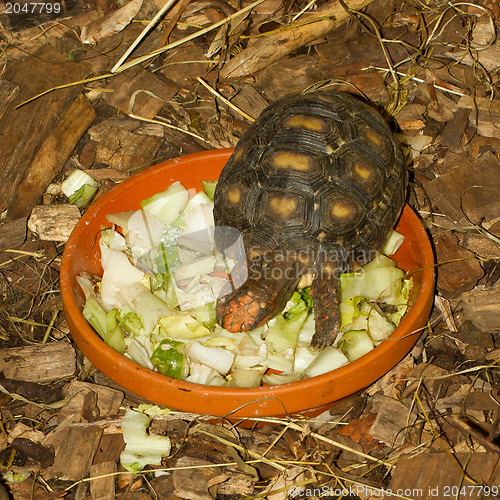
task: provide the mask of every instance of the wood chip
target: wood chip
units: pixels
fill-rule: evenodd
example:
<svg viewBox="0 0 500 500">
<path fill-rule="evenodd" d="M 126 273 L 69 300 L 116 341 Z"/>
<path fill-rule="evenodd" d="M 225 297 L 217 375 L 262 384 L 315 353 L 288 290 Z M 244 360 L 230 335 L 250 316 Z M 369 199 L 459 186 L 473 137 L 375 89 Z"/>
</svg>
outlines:
<svg viewBox="0 0 500 500">
<path fill-rule="evenodd" d="M 408 104 L 402 108 L 400 112 L 394 117 L 402 130 L 406 132 L 423 130 L 422 129 L 426 126 L 422 118 L 425 112 L 425 106 L 418 104 Z"/>
<path fill-rule="evenodd" d="M 458 243 L 458 238 L 450 232 L 442 232 L 433 238 L 437 256 L 437 286 L 440 292 L 447 298 L 456 298 L 463 292 L 471 290 L 484 275 L 484 271 L 472 252 L 462 247 Z"/>
<path fill-rule="evenodd" d="M 132 20 L 140 10 L 143 0 L 131 0 L 119 9 L 110 12 L 104 16 L 100 16 L 97 20 L 87 25 L 83 25 L 81 31 L 80 38 L 83 43 L 94 45 L 117 33 L 121 32 Z"/>
<path fill-rule="evenodd" d="M 28 216 L 35 205 L 40 202 L 42 196 L 50 182 L 61 172 L 64 165 L 71 155 L 76 145 L 97 115 L 92 105 L 84 95 L 80 94 L 72 103 L 53 128 L 38 151 L 24 177 L 16 188 L 14 195 L 9 204 L 8 213 L 9 217 L 15 218 Z"/>
<path fill-rule="evenodd" d="M 441 136 L 441 143 L 451 148 L 459 147 L 462 143 L 463 137 L 467 127 L 469 124 L 469 118 L 470 110 L 466 108 L 461 108 L 454 113 L 451 119 L 447 121 Z"/>
<path fill-rule="evenodd" d="M 412 414 L 404 404 L 397 400 L 383 395 L 377 394 L 374 398 L 374 408 L 377 414 L 370 431 L 371 436 L 375 439 L 382 442 L 391 447 L 398 447 L 403 444 L 407 429 L 412 426 L 416 419 L 416 415 Z"/>
<path fill-rule="evenodd" d="M 20 86 L 18 84 L 10 82 L 6 80 L 0 80 L 0 97 L 1 95 L 0 104 L 0 120 L 5 112 L 9 107 L 10 103 L 14 100 L 20 90 Z"/>
<path fill-rule="evenodd" d="M 34 207 L 28 222 L 28 229 L 37 235 L 41 240 L 52 241 L 58 241 L 63 242 L 67 241 L 74 228 L 79 221 L 81 216 L 80 212 L 76 205 L 68 204 L 62 204 L 60 205 L 42 205 Z"/>
<path fill-rule="evenodd" d="M 485 332 L 500 332 L 500 281 L 491 287 L 478 287 L 471 291 L 461 295 L 460 300 L 463 308 L 466 315 L 472 322 L 476 326 L 481 330 Z"/>
<path fill-rule="evenodd" d="M 27 216 L 22 218 L 16 219 L 0 224 L 0 251 L 3 251 L 7 249 L 15 249 L 20 247 L 24 242 L 26 238 L 27 228 Z"/>
<path fill-rule="evenodd" d="M 443 453 L 422 453 L 409 458 L 403 458 L 398 462 L 389 486 L 390 491 L 401 490 L 407 496 L 420 500 L 435 500 L 439 498 L 453 498 L 457 500 L 469 500 L 473 498 L 482 499 L 481 488 L 472 488 L 475 484 L 482 485 L 500 485 L 500 468 L 497 454 L 491 453 L 463 453 L 451 455 Z M 462 468 L 466 470 L 467 475 L 475 481 L 464 480 Z M 392 495 L 386 495 L 382 498 L 393 499 Z"/>
<path fill-rule="evenodd" d="M 109 104 L 125 114 L 133 113 L 139 116 L 150 119 L 154 118 L 163 107 L 167 101 L 173 98 L 178 91 L 178 87 L 159 77 L 149 71 L 142 69 L 132 69 L 111 79 L 107 87 L 111 92 L 104 93 L 103 97 Z"/>
<path fill-rule="evenodd" d="M 177 460 L 175 466 L 179 468 L 173 471 L 173 480 L 176 493 L 181 498 L 193 500 L 213 500 L 213 496 L 208 491 L 208 481 L 219 475 L 220 471 L 218 467 L 210 467 L 213 463 L 208 461 L 188 456 L 184 456 Z"/>
<path fill-rule="evenodd" d="M 96 155 L 96 162 L 106 164 L 115 169 L 128 172 L 145 168 L 152 165 L 155 157 L 161 146 L 163 141 L 156 137 L 142 135 L 131 132 L 115 127 L 111 127 L 106 136 L 97 146 Z"/>
<path fill-rule="evenodd" d="M 116 462 L 102 462 L 104 463 L 95 464 L 90 467 L 90 476 L 91 480 L 90 484 L 91 498 L 93 500 L 115 500 L 115 477 L 113 474 L 117 471 L 117 466 Z"/>
<path fill-rule="evenodd" d="M 230 99 L 231 103 L 232 103 L 244 112 L 256 119 L 269 104 L 255 88 L 249 85 L 245 85 L 238 91 L 234 97 Z M 241 114 L 238 113 L 230 108 L 229 111 L 234 117 L 241 119 Z"/>
<path fill-rule="evenodd" d="M 73 380 L 63 388 L 63 394 L 65 398 L 69 398 L 72 400 L 67 404 L 72 404 L 77 407 L 81 404 L 85 395 L 89 393 L 95 398 L 100 418 L 103 418 L 117 415 L 124 398 L 124 392 L 101 385 L 75 380 Z"/>
<path fill-rule="evenodd" d="M 61 480 L 76 481 L 80 480 L 88 475 L 93 458 L 96 452 L 103 432 L 101 428 L 97 427 L 82 427 L 71 425 L 62 434 L 54 445 L 55 449 L 55 457 L 54 464 L 45 470 L 42 475 L 46 479 L 56 478 Z"/>
<path fill-rule="evenodd" d="M 232 79 L 244 77 L 263 69 L 287 55 L 330 32 L 349 19 L 349 15 L 338 0 L 333 0 L 311 15 L 306 15 L 290 25 L 284 30 L 278 31 L 261 38 L 234 57 L 221 69 L 220 74 L 222 79 Z M 346 4 L 352 9 L 359 10 L 369 4 L 372 0 L 346 0 Z"/>
<path fill-rule="evenodd" d="M 12 83 L 20 86 L 20 91 L 0 119 L 0 164 L 2 168 L 0 175 L 0 213 L 6 209 L 15 193 L 15 188 L 24 178 L 35 156 L 59 120 L 81 92 L 81 88 L 75 86 L 51 92 L 17 109 L 16 105 L 52 87 L 80 80 L 86 75 L 88 68 L 85 64 L 73 63 L 50 46 L 43 46 L 37 51 L 23 60 L 15 61 L 8 65 L 3 76 Z"/>
<path fill-rule="evenodd" d="M 7 378 L 31 382 L 46 383 L 73 376 L 76 369 L 76 354 L 74 349 L 70 343 L 65 341 L 60 341 L 47 344 L 43 344 L 21 347 L 0 349 L 0 369 Z"/>
<path fill-rule="evenodd" d="M 469 159 L 458 156 L 446 156 L 445 173 L 425 184 L 425 189 L 434 204 L 444 213 L 458 225 L 463 224 L 470 224 L 464 214 L 465 213 L 472 223 L 476 224 L 489 221 L 497 217 L 500 210 L 500 189 L 497 182 L 500 177 L 500 160 L 491 153 L 485 153 L 478 159 Z"/>
</svg>

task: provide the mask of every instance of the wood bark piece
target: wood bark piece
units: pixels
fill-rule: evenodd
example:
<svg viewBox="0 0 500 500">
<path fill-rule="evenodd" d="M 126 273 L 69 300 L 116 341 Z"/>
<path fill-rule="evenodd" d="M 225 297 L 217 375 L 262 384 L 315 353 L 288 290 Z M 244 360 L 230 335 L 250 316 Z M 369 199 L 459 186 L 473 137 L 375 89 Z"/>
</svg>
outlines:
<svg viewBox="0 0 500 500">
<path fill-rule="evenodd" d="M 409 493 L 411 497 L 420 500 L 436 500 L 450 497 L 459 500 L 469 500 L 475 498 L 479 499 L 483 496 L 479 488 L 471 488 L 474 484 L 483 485 L 500 485 L 500 467 L 498 454 L 493 453 L 465 453 L 458 453 L 453 455 L 444 453 L 424 453 L 408 458 L 402 458 L 397 465 L 388 488 L 393 492 L 401 488 L 401 491 Z M 466 471 L 468 476 L 472 477 L 476 483 L 471 483 L 463 477 L 462 466 Z M 391 499 L 395 497 L 387 494 L 382 498 Z M 458 460 L 460 467 L 454 460 Z"/>
<path fill-rule="evenodd" d="M 151 119 L 155 117 L 165 104 L 165 102 L 174 97 L 178 90 L 178 87 L 172 83 L 146 70 L 142 69 L 139 70 L 133 69 L 111 78 L 107 88 L 113 91 L 103 93 L 103 97 L 109 104 L 125 114 L 132 112 L 139 116 Z M 128 108 L 132 105 L 132 111 Z"/>
<path fill-rule="evenodd" d="M 104 40 L 113 35 L 122 31 L 132 20 L 137 14 L 142 6 L 143 0 L 131 0 L 122 7 L 117 10 L 110 12 L 91 23 L 82 27 L 81 33 L 80 37 L 83 43 L 92 45 Z"/>
<path fill-rule="evenodd" d="M 500 102 L 497 100 L 491 100 L 487 98 L 474 98 L 470 96 L 462 96 L 458 103 L 459 107 L 471 110 L 470 111 L 470 122 L 476 127 L 479 134 L 485 137 L 500 138 L 500 130 L 498 127 L 498 123 L 500 120 Z"/>
<path fill-rule="evenodd" d="M 421 130 L 426 126 L 422 118 L 425 112 L 425 106 L 418 104 L 408 104 L 401 109 L 401 110 L 395 117 L 397 122 L 403 131 L 416 131 Z"/>
<path fill-rule="evenodd" d="M 20 87 L 18 94 L 0 119 L 0 164 L 2 168 L 0 172 L 0 212 L 4 211 L 9 205 L 17 186 L 24 178 L 35 156 L 61 117 L 81 92 L 80 87 L 71 87 L 51 92 L 17 109 L 16 105 L 42 92 L 57 86 L 81 80 L 88 70 L 86 65 L 71 62 L 54 49 L 43 45 L 33 56 L 28 56 L 23 60 L 15 61 L 6 67 L 4 78 Z"/>
<path fill-rule="evenodd" d="M 27 217 L 13 220 L 0 224 L 0 251 L 3 251 L 7 249 L 12 249 L 19 248 L 24 242 L 26 238 L 27 226 Z"/>
<path fill-rule="evenodd" d="M 295 22 L 280 31 L 263 37 L 229 61 L 220 72 L 221 79 L 232 79 L 244 77 L 263 69 L 274 62 L 315 40 L 338 27 L 349 18 L 349 14 L 344 9 L 339 1 L 335 0 L 311 15 L 305 15 Z M 372 0 L 347 0 L 346 5 L 353 10 L 359 10 L 370 4 Z"/>
<path fill-rule="evenodd" d="M 80 212 L 75 205 L 67 204 L 59 205 L 42 205 L 34 207 L 28 222 L 28 226 L 29 230 L 38 235 L 41 240 L 52 241 L 57 241 L 66 242 L 72 231 L 78 222 L 81 216 Z"/>
<path fill-rule="evenodd" d="M 14 100 L 20 89 L 19 85 L 13 83 L 6 80 L 0 80 L 0 120 L 3 115 L 8 108 L 11 102 Z"/>
<path fill-rule="evenodd" d="M 43 479 L 57 478 L 61 480 L 76 481 L 80 480 L 88 475 L 93 458 L 97 450 L 103 431 L 100 427 L 80 427 L 77 425 L 70 425 L 59 437 L 56 443 L 54 443 L 55 451 L 55 457 L 54 464 L 42 473 Z"/>
<path fill-rule="evenodd" d="M 371 436 L 375 439 L 382 442 L 391 447 L 397 447 L 402 445 L 408 428 L 410 428 L 416 419 L 416 415 L 412 414 L 405 405 L 396 399 L 378 394 L 374 398 L 374 404 L 377 409 L 377 413 L 370 431 Z"/>
<path fill-rule="evenodd" d="M 438 266 L 437 267 L 437 286 L 442 295 L 448 298 L 456 298 L 463 292 L 471 290 L 484 275 L 484 271 L 472 252 L 462 247 L 458 243 L 458 238 L 450 232 L 445 232 L 434 237 L 434 243 L 436 250 Z"/>
<path fill-rule="evenodd" d="M 269 104 L 253 86 L 249 85 L 244 85 L 230 100 L 233 104 L 253 118 L 256 119 Z M 241 120 L 241 114 L 235 111 L 230 108 L 229 111 L 232 115 Z"/>
<path fill-rule="evenodd" d="M 441 140 L 442 144 L 452 148 L 460 147 L 466 129 L 469 124 L 469 119 L 470 109 L 464 108 L 460 108 L 454 113 L 452 118 L 448 121 L 447 121 L 442 133 Z"/>
<path fill-rule="evenodd" d="M 143 135 L 127 131 L 117 127 L 111 127 L 107 135 L 97 147 L 96 154 L 96 162 L 106 164 L 117 170 L 129 172 L 145 168 L 152 165 L 153 161 L 163 142 L 163 140 L 157 137 Z"/>
<path fill-rule="evenodd" d="M 186 456 L 178 459 L 175 464 L 178 469 L 173 470 L 173 483 L 177 495 L 182 498 L 196 500 L 213 500 L 213 496 L 208 492 L 208 482 L 221 473 L 217 467 L 209 467 L 215 464 L 206 460 Z"/>
<path fill-rule="evenodd" d="M 463 293 L 460 297 L 463 309 L 466 315 L 472 322 L 475 326 L 484 332 L 500 332 L 500 282 L 498 282 L 492 287 L 479 287 L 467 293 Z"/>
<path fill-rule="evenodd" d="M 74 349 L 69 342 L 63 341 L 47 344 L 43 344 L 21 347 L 0 349 L 0 370 L 7 378 L 31 382 L 46 383 L 73 376 L 76 369 L 76 354 Z"/>
<path fill-rule="evenodd" d="M 102 463 L 92 465 L 90 469 L 90 477 L 93 478 L 90 483 L 91 499 L 94 500 L 115 500 L 115 478 L 113 474 L 117 471 L 116 462 L 104 462 Z"/>
<path fill-rule="evenodd" d="M 467 217 L 475 224 L 492 220 L 497 218 L 500 211 L 500 189 L 498 183 L 500 176 L 500 160 L 494 154 L 487 152 L 477 159 L 469 159 L 462 156 L 454 156 L 445 158 L 446 170 L 443 174 L 425 184 L 425 189 L 433 204 L 453 220 L 457 224 L 470 224 Z"/>
<path fill-rule="evenodd" d="M 61 117 L 42 145 L 31 164 L 24 178 L 17 187 L 8 209 L 8 217 L 13 218 L 24 217 L 29 215 L 33 207 L 41 200 L 42 196 L 50 182 L 61 172 L 64 165 L 71 155 L 76 145 L 86 131 L 97 116 L 95 111 L 89 100 L 82 94 L 75 99 L 67 110 Z"/>
<path fill-rule="evenodd" d="M 117 414 L 123 401 L 124 397 L 123 392 L 101 385 L 75 380 L 73 380 L 63 388 L 63 394 L 65 398 L 71 398 L 66 406 L 72 406 L 76 408 L 82 405 L 83 400 L 86 394 L 90 394 L 95 399 L 100 418 L 108 417 Z"/>
</svg>

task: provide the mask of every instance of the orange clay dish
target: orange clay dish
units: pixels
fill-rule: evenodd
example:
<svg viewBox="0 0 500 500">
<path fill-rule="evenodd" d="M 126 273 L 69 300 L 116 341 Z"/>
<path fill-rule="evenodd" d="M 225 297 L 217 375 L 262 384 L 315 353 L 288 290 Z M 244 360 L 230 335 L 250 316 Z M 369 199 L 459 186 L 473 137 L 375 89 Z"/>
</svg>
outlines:
<svg viewBox="0 0 500 500">
<path fill-rule="evenodd" d="M 241 378 L 238 370 L 224 369 L 210 373 L 211 378 L 193 377 L 187 381 L 163 375 L 154 369 L 179 376 L 180 372 L 168 372 L 157 353 L 154 364 L 149 364 L 140 358 L 136 358 L 144 367 L 111 349 L 93 330 L 82 315 L 83 299 L 81 275 L 102 275 L 100 248 L 101 227 L 112 227 L 107 218 L 111 214 L 139 209 L 143 200 L 179 181 L 185 188 L 200 191 L 202 179 L 216 179 L 231 151 L 223 150 L 185 156 L 153 167 L 127 180 L 102 197 L 88 209 L 67 243 L 61 269 L 61 285 L 65 310 L 71 333 L 83 352 L 96 367 L 124 387 L 155 402 L 180 410 L 237 417 L 257 417 L 282 415 L 288 413 L 318 411 L 347 396 L 360 390 L 390 369 L 411 349 L 427 319 L 432 302 L 433 290 L 433 256 L 427 236 L 416 216 L 409 207 L 405 207 L 397 229 L 404 237 L 404 242 L 394 256 L 399 268 L 405 270 L 409 279 L 403 283 L 412 284 L 410 307 L 397 328 L 386 338 L 363 338 L 372 344 L 353 353 L 346 341 L 328 349 L 336 354 L 330 358 L 331 367 L 341 366 L 335 370 L 324 373 L 324 368 L 307 370 L 305 361 L 300 374 L 291 370 L 286 355 L 262 362 L 260 369 L 260 379 L 254 379 L 250 384 L 248 376 Z M 188 354 L 199 361 L 204 357 L 203 349 L 222 348 L 232 340 L 221 332 L 208 338 L 203 331 L 197 334 L 199 340 L 190 338 Z M 350 302 L 343 310 L 348 315 L 350 306 L 359 319 L 353 318 L 359 324 L 375 310 L 373 305 Z M 298 292 L 290 306 L 303 320 L 303 327 L 310 314 L 302 297 Z M 289 313 L 287 319 L 278 317 L 268 332 L 275 330 L 277 324 L 293 320 L 294 316 Z M 187 340 L 180 335 L 168 347 L 181 343 L 184 350 Z M 260 385 L 263 373 L 262 367 L 274 369 L 264 375 L 264 385 Z M 308 349 L 306 340 L 302 346 L 295 344 L 295 349 Z M 232 387 L 231 384 L 256 385 L 256 387 Z M 216 277 L 222 276 L 219 269 L 210 274 Z M 364 330 L 355 326 L 355 333 Z M 216 386 L 204 385 L 215 381 Z M 379 345 L 373 350 L 374 341 Z M 377 308 L 377 314 L 384 313 Z"/>
</svg>

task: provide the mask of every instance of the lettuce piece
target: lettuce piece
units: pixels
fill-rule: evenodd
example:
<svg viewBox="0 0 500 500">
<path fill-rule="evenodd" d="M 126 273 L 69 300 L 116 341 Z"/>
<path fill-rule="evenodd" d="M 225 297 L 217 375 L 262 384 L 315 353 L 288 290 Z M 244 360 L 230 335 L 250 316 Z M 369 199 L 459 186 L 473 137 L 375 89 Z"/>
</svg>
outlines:
<svg viewBox="0 0 500 500">
<path fill-rule="evenodd" d="M 168 226 L 173 224 L 188 204 L 189 198 L 189 193 L 183 185 L 178 181 L 169 186 L 165 191 L 158 193 L 147 199 L 141 202 L 141 206 L 142 210 L 152 215 L 164 224 Z"/>
<path fill-rule="evenodd" d="M 401 292 L 401 281 L 405 275 L 404 271 L 396 267 L 387 267 L 372 268 L 367 271 L 363 269 L 360 272 L 344 274 L 340 276 L 340 296 L 341 302 L 347 298 L 361 296 L 374 301 L 380 300 L 389 304 L 399 304 L 404 302 Z"/>
<path fill-rule="evenodd" d="M 168 316 L 162 317 L 159 321 L 160 328 L 163 329 L 166 335 L 174 339 L 185 339 L 185 340 L 201 338 L 210 336 L 211 334 L 210 330 L 191 316 L 191 315 L 184 313 L 175 313 Z"/>
<path fill-rule="evenodd" d="M 226 375 L 231 369 L 235 356 L 232 352 L 227 350 L 222 347 L 208 347 L 194 340 L 187 349 L 188 356 L 194 361 L 205 365 L 215 370 L 222 375 Z"/>
<path fill-rule="evenodd" d="M 218 372 L 214 369 L 204 364 L 192 361 L 190 364 L 190 373 L 186 380 L 187 381 L 193 383 L 204 385 L 219 386 L 225 386 L 227 382 L 225 378 Z"/>
<path fill-rule="evenodd" d="M 131 310 L 137 314 L 143 326 L 141 334 L 148 335 L 151 333 L 158 322 L 163 317 L 175 314 L 175 310 L 168 306 L 163 300 L 153 293 L 141 283 L 134 283 L 122 289 L 121 294 L 128 307 L 123 309 L 125 313 Z"/>
<path fill-rule="evenodd" d="M 126 349 L 125 336 L 122 330 L 118 324 L 118 310 L 114 309 L 108 312 L 107 312 L 96 298 L 90 297 L 85 304 L 82 313 L 85 318 L 97 332 L 105 342 L 108 345 L 123 355 Z"/>
<path fill-rule="evenodd" d="M 301 301 L 304 306 L 299 313 L 290 316 L 290 319 L 286 319 L 287 313 L 278 315 L 276 321 L 273 326 L 269 328 L 268 332 L 265 338 L 267 344 L 276 352 L 282 352 L 290 348 L 295 350 L 301 330 L 308 316 L 309 312 L 304 303 Z"/>
<path fill-rule="evenodd" d="M 69 199 L 70 203 L 75 204 L 80 208 L 90 201 L 97 191 L 100 185 L 99 182 L 94 179 L 83 170 L 75 169 L 70 174 L 61 184 L 61 190 Z"/>
<path fill-rule="evenodd" d="M 367 332 L 371 338 L 376 343 L 380 343 L 393 333 L 396 327 L 384 313 L 376 303 L 365 303 L 362 308 L 363 312 L 367 315 Z"/>
<path fill-rule="evenodd" d="M 162 459 L 170 455 L 171 449 L 171 439 L 167 436 L 151 435 L 146 432 L 152 420 L 146 415 L 128 408 L 122 420 L 121 426 L 125 443 L 125 447 L 120 456 L 120 462 L 123 467 L 131 472 L 140 472 L 146 465 L 161 465 Z"/>
<path fill-rule="evenodd" d="M 118 320 L 119 325 L 126 331 L 134 336 L 140 335 L 141 331 L 145 330 L 140 315 L 133 311 L 128 308 L 123 308 L 120 312 Z"/>
<path fill-rule="evenodd" d="M 341 322 L 342 326 L 350 325 L 360 314 L 360 304 L 363 300 L 363 297 L 350 297 L 343 301 L 339 303 L 339 307 L 341 318 Z"/>
<path fill-rule="evenodd" d="M 393 229 L 389 233 L 384 246 L 380 252 L 386 255 L 394 255 L 403 243 L 405 238 L 404 235 Z"/>
<path fill-rule="evenodd" d="M 250 368 L 246 368 L 234 367 L 231 371 L 229 378 L 229 387 L 258 387 L 261 385 L 263 376 L 266 369 L 266 367 L 260 366 Z"/>
<path fill-rule="evenodd" d="M 265 374 L 262 381 L 268 385 L 280 385 L 294 382 L 300 380 L 300 373 L 296 372 L 276 373 L 272 372 Z"/>
<path fill-rule="evenodd" d="M 344 333 L 338 344 L 338 347 L 345 355 L 350 363 L 374 349 L 374 345 L 372 340 L 369 336 L 366 330 L 351 330 Z"/>
<path fill-rule="evenodd" d="M 213 201 L 215 192 L 216 186 L 218 182 L 217 180 L 202 180 L 201 183 L 203 189 L 208 198 Z"/>
<path fill-rule="evenodd" d="M 338 348 L 331 346 L 327 346 L 319 352 L 319 353 L 307 367 L 302 374 L 307 377 L 312 377 L 324 374 L 345 365 L 350 361 L 346 355 Z"/>
<path fill-rule="evenodd" d="M 104 270 L 101 283 L 101 299 L 105 305 L 119 309 L 121 309 L 126 303 L 121 294 L 122 290 L 130 285 L 140 283 L 143 279 L 145 274 L 134 266 L 123 252 L 116 250 L 111 250 L 106 261 L 102 263 Z"/>
</svg>

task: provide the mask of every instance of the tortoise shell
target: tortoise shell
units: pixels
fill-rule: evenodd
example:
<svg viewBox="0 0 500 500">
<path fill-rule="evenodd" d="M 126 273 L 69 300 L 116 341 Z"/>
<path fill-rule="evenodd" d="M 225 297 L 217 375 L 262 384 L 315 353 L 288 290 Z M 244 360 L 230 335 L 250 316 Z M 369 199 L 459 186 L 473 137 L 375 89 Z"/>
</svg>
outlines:
<svg viewBox="0 0 500 500">
<path fill-rule="evenodd" d="M 319 91 L 287 97 L 269 106 L 243 135 L 222 172 L 215 191 L 214 214 L 216 226 L 230 226 L 241 230 L 248 259 L 257 261 L 264 255 L 275 254 L 277 250 L 287 253 L 287 263 L 300 261 L 299 274 L 312 270 L 316 273 L 328 263 L 338 271 L 345 271 L 371 260 L 377 251 L 381 249 L 391 228 L 395 225 L 405 203 L 407 183 L 407 172 L 400 146 L 383 117 L 369 105 L 349 94 Z M 257 280 L 264 289 L 272 285 L 270 276 Z M 226 304 L 235 298 L 227 297 L 220 302 Z"/>
</svg>

